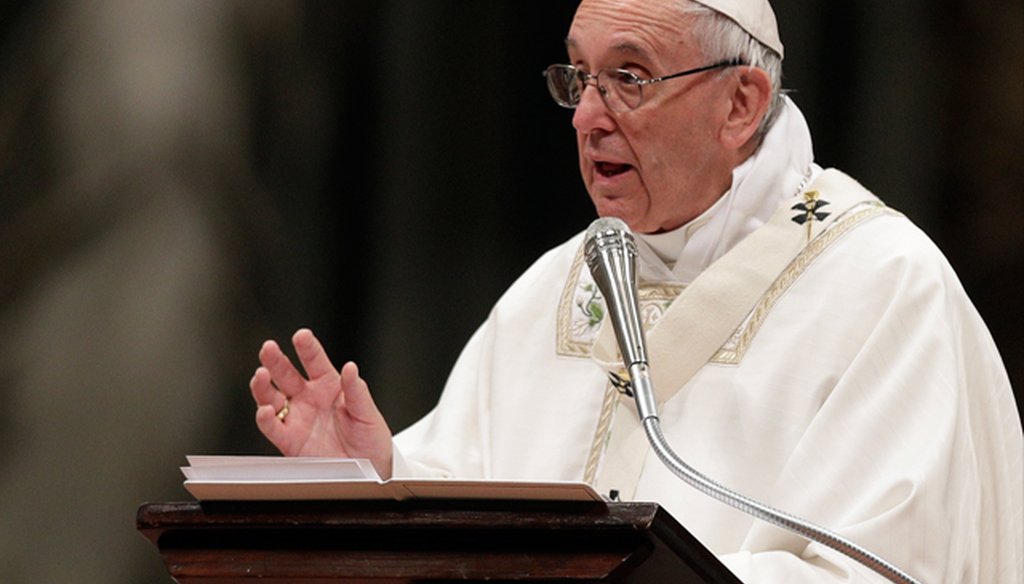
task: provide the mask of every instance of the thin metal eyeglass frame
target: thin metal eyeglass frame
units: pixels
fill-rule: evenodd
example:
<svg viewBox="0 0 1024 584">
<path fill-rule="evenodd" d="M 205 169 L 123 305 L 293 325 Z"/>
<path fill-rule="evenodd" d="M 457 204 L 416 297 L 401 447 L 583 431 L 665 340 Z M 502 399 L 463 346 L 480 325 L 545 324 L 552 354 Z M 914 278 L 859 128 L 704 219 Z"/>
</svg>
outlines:
<svg viewBox="0 0 1024 584">
<path fill-rule="evenodd" d="M 586 85 L 591 85 L 597 88 L 605 104 L 613 111 L 630 111 L 639 108 L 643 103 L 643 86 L 650 85 L 673 79 L 722 68 L 747 65 L 742 59 L 735 58 L 730 60 L 722 61 L 709 65 L 649 79 L 643 79 L 630 71 L 618 68 L 608 68 L 600 70 L 595 74 L 588 73 L 568 64 L 558 64 L 550 65 L 542 74 L 547 78 L 553 69 L 568 69 L 576 73 L 576 79 L 581 79 L 584 87 L 580 89 L 579 97 L 575 103 L 560 99 L 551 88 L 550 81 L 548 84 L 549 92 L 556 103 L 562 107 L 569 109 L 575 109 L 578 105 Z M 601 73 L 613 73 L 625 77 L 629 80 L 626 84 L 638 86 L 639 98 L 636 105 L 630 107 L 627 101 L 620 98 L 621 103 L 628 109 L 620 110 L 611 107 L 607 100 L 608 89 L 597 81 Z"/>
</svg>

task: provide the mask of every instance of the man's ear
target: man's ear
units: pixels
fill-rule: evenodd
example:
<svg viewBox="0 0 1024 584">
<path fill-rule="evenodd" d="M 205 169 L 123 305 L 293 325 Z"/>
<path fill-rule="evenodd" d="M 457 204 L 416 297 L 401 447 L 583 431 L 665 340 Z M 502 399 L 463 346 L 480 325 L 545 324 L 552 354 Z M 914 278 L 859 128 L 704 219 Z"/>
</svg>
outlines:
<svg viewBox="0 0 1024 584">
<path fill-rule="evenodd" d="M 747 144 L 755 134 L 768 109 L 771 99 L 771 82 L 767 72 L 755 67 L 739 66 L 740 72 L 734 79 L 730 102 L 731 107 L 720 132 L 720 140 L 727 148 L 738 149 Z"/>
</svg>

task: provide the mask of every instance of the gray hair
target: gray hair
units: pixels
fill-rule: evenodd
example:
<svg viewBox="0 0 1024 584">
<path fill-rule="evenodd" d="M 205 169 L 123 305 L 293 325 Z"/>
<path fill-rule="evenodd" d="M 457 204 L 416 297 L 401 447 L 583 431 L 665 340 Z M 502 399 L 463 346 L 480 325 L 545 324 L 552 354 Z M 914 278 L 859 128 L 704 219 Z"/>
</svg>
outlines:
<svg viewBox="0 0 1024 584">
<path fill-rule="evenodd" d="M 768 109 L 758 128 L 755 138 L 760 141 L 771 128 L 783 109 L 784 103 L 782 86 L 782 59 L 780 55 L 754 38 L 730 18 L 704 5 L 692 0 L 679 0 L 684 14 L 691 14 L 698 17 L 693 32 L 696 41 L 709 62 L 715 62 L 739 58 L 749 65 L 764 70 L 770 78 L 772 94 Z"/>
</svg>

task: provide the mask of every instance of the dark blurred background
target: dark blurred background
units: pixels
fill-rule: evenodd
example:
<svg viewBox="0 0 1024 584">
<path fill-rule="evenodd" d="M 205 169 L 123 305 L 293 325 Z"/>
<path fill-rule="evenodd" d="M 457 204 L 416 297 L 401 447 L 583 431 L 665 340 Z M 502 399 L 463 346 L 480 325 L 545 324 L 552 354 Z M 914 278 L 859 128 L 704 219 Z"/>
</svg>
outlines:
<svg viewBox="0 0 1024 584">
<path fill-rule="evenodd" d="M 563 42 L 576 1 L 490 2 L 463 0 L 270 1 L 266 0 L 84 0 L 76 2 L 6 2 L 0 8 L 0 405 L 0 565 L 7 584 L 50 582 L 168 582 L 157 554 L 134 530 L 134 509 L 145 500 L 188 500 L 177 468 L 190 453 L 270 453 L 254 427 L 247 385 L 263 338 L 287 339 L 300 325 L 314 328 L 337 361 L 357 359 L 393 429 L 400 430 L 430 409 L 458 352 L 500 294 L 539 254 L 588 226 L 593 213 L 577 174 L 571 114 L 549 102 L 540 72 L 564 57 Z M 995 336 L 1016 387 L 1024 380 L 1024 163 L 1024 9 L 1018 0 L 775 1 L 786 49 L 786 85 L 810 121 L 820 164 L 842 168 L 923 227 L 947 254 Z"/>
</svg>

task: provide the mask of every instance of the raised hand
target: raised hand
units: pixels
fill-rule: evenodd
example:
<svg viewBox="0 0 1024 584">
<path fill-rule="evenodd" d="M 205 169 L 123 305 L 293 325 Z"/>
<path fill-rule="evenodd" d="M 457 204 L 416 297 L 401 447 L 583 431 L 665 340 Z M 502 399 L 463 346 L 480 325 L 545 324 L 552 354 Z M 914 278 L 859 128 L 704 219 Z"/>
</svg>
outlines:
<svg viewBox="0 0 1024 584">
<path fill-rule="evenodd" d="M 367 384 L 360 376 L 356 364 L 348 361 L 339 372 L 332 364 L 321 344 L 309 329 L 301 329 L 293 335 L 292 342 L 305 373 L 300 372 L 274 341 L 266 341 L 260 350 L 259 359 L 262 365 L 258 367 L 250 383 L 250 388 L 257 405 L 256 422 L 262 433 L 286 456 L 336 456 L 369 459 L 382 478 L 390 478 L 392 467 L 391 431 L 371 398 Z"/>
</svg>

